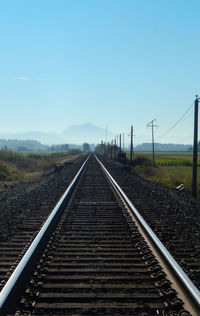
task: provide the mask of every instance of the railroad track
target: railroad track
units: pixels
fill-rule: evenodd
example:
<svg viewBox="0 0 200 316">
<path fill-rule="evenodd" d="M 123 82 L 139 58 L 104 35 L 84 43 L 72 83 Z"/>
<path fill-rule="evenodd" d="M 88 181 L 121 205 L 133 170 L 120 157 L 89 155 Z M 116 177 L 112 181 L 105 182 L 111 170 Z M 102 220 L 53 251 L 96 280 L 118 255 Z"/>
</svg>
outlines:
<svg viewBox="0 0 200 316">
<path fill-rule="evenodd" d="M 32 243 L 25 234 L 10 241 L 11 254 L 7 249 L 4 262 L 0 262 L 2 283 L 2 290 L 0 294 L 0 315 L 115 315 L 172 315 L 186 316 L 191 315 L 200 315 L 199 304 L 199 292 L 182 271 L 160 242 L 156 238 L 126 197 L 122 197 L 123 193 L 101 164 L 92 154 L 58 203 Z M 14 264 L 12 254 L 20 247 L 26 246 Z M 3 279 L 3 275 L 9 270 L 7 277 Z M 27 229 L 29 232 L 31 228 L 27 223 Z M 146 230 L 150 230 L 147 236 Z"/>
</svg>

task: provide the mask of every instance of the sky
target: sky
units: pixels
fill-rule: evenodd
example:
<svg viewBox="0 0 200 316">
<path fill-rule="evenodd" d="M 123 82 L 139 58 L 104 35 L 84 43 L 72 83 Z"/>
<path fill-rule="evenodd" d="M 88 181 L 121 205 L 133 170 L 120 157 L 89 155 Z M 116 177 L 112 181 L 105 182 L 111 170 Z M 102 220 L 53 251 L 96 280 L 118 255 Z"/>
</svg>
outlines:
<svg viewBox="0 0 200 316">
<path fill-rule="evenodd" d="M 134 128 L 134 143 L 151 142 L 151 130 L 145 126 L 153 119 L 157 119 L 155 130 L 155 141 L 165 143 L 193 143 L 193 107 L 177 126 L 164 135 L 180 118 L 194 101 L 196 95 L 200 93 L 200 0 L 194 0 L 28 0 L 0 0 L 0 133 L 18 132 L 30 130 L 53 131 L 61 131 L 72 125 L 90 122 L 100 127 L 106 127 L 117 135 L 123 132 L 126 138 L 132 124 Z"/>
</svg>

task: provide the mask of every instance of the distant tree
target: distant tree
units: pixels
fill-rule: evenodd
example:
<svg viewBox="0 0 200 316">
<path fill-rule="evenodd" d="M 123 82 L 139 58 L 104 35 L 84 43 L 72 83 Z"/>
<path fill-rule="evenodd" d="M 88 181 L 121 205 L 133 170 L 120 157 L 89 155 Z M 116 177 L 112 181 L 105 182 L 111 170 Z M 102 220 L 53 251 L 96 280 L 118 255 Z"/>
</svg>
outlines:
<svg viewBox="0 0 200 316">
<path fill-rule="evenodd" d="M 29 151 L 35 151 L 44 150 L 42 151 L 48 150 L 49 147 L 46 145 L 44 145 L 37 141 L 33 140 L 27 140 L 9 139 L 0 139 L 0 148 L 5 148 L 5 147 L 10 150 L 17 150 L 20 148 L 26 147 Z"/>
<path fill-rule="evenodd" d="M 64 144 L 60 146 L 60 150 L 63 151 L 69 151 L 69 145 L 68 144 Z"/>
<path fill-rule="evenodd" d="M 30 150 L 26 147 L 24 146 L 20 146 L 22 147 L 18 147 L 17 150 L 20 151 L 25 151 L 23 152 L 28 151 Z"/>
<path fill-rule="evenodd" d="M 87 143 L 83 143 L 83 151 L 88 151 L 86 152 L 90 151 L 90 145 Z"/>
<path fill-rule="evenodd" d="M 57 151 L 60 152 L 58 151 L 65 152 L 69 151 L 69 149 L 70 149 L 68 144 L 63 144 L 61 145 L 53 145 L 48 149 L 51 151 Z"/>
</svg>

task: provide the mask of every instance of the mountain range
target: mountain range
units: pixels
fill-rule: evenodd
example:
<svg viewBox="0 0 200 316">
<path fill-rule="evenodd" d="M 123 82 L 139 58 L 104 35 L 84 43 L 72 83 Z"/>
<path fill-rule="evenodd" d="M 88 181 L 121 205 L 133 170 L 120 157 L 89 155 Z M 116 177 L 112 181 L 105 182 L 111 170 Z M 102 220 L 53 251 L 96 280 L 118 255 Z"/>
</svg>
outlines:
<svg viewBox="0 0 200 316">
<path fill-rule="evenodd" d="M 29 140 L 35 140 L 47 145 L 58 144 L 68 143 L 69 144 L 82 144 L 86 142 L 90 144 L 96 144 L 101 142 L 102 140 L 105 141 L 106 137 L 106 132 L 108 139 L 114 138 L 114 134 L 112 132 L 108 131 L 104 128 L 102 128 L 90 123 L 79 125 L 73 125 L 66 129 L 61 132 L 53 132 L 33 131 L 29 131 L 18 133 L 0 133 L 0 138 L 8 139 Z"/>
</svg>

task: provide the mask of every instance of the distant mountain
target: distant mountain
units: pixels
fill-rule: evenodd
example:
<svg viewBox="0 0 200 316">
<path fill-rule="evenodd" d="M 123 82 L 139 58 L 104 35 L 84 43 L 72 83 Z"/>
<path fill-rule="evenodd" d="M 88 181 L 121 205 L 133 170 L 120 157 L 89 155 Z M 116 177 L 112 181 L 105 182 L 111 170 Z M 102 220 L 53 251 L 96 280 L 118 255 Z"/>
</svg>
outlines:
<svg viewBox="0 0 200 316">
<path fill-rule="evenodd" d="M 167 144 L 155 143 L 154 146 L 155 151 L 191 151 L 192 149 L 192 145 L 177 144 L 169 143 Z M 142 143 L 142 144 L 135 146 L 134 150 L 137 151 L 152 151 L 152 143 Z"/>
<path fill-rule="evenodd" d="M 74 125 L 70 127 L 62 132 L 62 138 L 64 138 L 69 142 L 77 143 L 81 144 L 85 142 L 90 143 L 99 143 L 103 140 L 104 142 L 106 138 L 106 130 L 105 128 L 101 128 L 97 126 L 90 123 L 85 123 L 87 124 L 79 125 Z M 112 132 L 108 131 L 107 132 L 107 139 L 114 138 L 114 134 Z"/>
<path fill-rule="evenodd" d="M 106 139 L 106 128 L 101 128 L 97 126 L 90 123 L 80 125 L 75 125 L 71 126 L 67 129 L 62 132 L 58 133 L 51 132 L 33 131 L 29 131 L 21 133 L 4 134 L 0 133 L 0 137 L 6 139 L 30 140 L 35 140 L 47 145 L 58 144 L 76 144 L 81 145 L 85 142 L 92 144 L 100 143 L 103 139 L 104 142 Z M 114 134 L 107 130 L 107 139 L 114 138 Z"/>
</svg>

